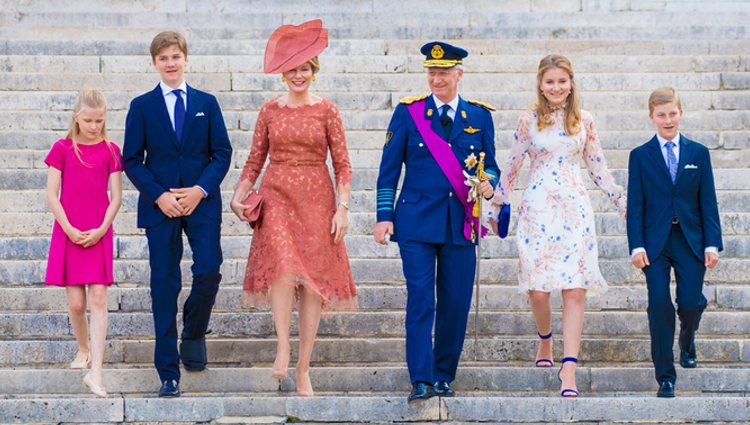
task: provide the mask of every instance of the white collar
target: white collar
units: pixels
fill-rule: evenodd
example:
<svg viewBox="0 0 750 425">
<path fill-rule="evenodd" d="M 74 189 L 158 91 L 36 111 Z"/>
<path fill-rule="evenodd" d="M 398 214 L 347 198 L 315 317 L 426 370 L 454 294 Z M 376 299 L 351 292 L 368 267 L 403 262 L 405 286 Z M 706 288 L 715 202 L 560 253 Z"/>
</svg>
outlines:
<svg viewBox="0 0 750 425">
<path fill-rule="evenodd" d="M 664 148 L 667 142 L 672 141 L 676 147 L 679 147 L 680 133 L 678 132 L 674 138 L 670 140 L 664 138 L 657 133 L 657 139 L 662 149 Z"/>
<path fill-rule="evenodd" d="M 181 84 L 175 89 L 169 86 L 165 83 L 162 81 L 160 81 L 159 85 L 161 89 L 164 96 L 168 96 L 167 95 L 172 93 L 172 91 L 178 89 L 182 91 L 182 92 L 186 94 L 186 82 L 183 80 Z"/>
<path fill-rule="evenodd" d="M 447 103 L 455 113 L 457 111 L 457 107 L 459 102 L 459 97 L 457 94 L 454 99 Z M 433 94 L 432 96 L 434 101 L 436 105 L 436 109 L 440 110 L 441 107 L 446 104 L 446 103 L 443 102 Z"/>
</svg>

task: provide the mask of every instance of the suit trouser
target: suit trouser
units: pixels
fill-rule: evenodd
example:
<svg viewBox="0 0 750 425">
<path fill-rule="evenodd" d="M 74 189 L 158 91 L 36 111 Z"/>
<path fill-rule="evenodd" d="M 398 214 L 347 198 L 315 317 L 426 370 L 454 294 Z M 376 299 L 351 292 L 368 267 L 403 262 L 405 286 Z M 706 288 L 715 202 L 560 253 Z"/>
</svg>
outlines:
<svg viewBox="0 0 750 425">
<path fill-rule="evenodd" d="M 677 313 L 680 319 L 681 327 L 680 349 L 695 355 L 694 336 L 698 328 L 702 314 L 707 304 L 707 300 L 703 294 L 703 281 L 706 269 L 703 261 L 699 260 L 690 247 L 679 225 L 673 225 L 664 248 L 656 258 L 650 259 L 650 266 L 644 268 L 648 290 L 648 315 L 651 340 L 651 354 L 655 369 L 655 377 L 658 382 L 667 381 L 674 383 L 676 379 L 673 349 L 675 326 L 675 312 L 670 293 L 670 269 L 674 267 L 676 280 L 676 299 L 678 306 Z"/>
<path fill-rule="evenodd" d="M 182 231 L 186 233 L 193 255 L 193 285 L 183 308 L 183 326 L 182 337 L 183 341 L 203 338 L 206 332 L 211 313 L 221 278 L 219 268 L 223 260 L 220 242 L 220 221 L 194 215 L 187 217 L 166 219 L 157 225 L 146 229 L 149 248 L 149 260 L 151 271 L 150 283 L 156 343 L 154 354 L 154 363 L 161 381 L 180 378 L 176 320 L 177 310 L 177 301 L 182 285 L 180 262 L 183 254 Z"/>
<path fill-rule="evenodd" d="M 406 354 L 411 383 L 421 382 L 432 383 L 438 380 L 452 382 L 455 377 L 463 346 L 472 296 L 476 256 L 474 245 L 457 245 L 452 242 L 450 227 L 447 228 L 445 243 L 426 243 L 410 241 L 399 241 L 400 253 L 407 287 L 406 326 Z M 435 323 L 435 339 L 433 348 L 432 336 L 433 322 Z M 437 305 L 435 298 L 435 288 L 437 288 Z"/>
</svg>

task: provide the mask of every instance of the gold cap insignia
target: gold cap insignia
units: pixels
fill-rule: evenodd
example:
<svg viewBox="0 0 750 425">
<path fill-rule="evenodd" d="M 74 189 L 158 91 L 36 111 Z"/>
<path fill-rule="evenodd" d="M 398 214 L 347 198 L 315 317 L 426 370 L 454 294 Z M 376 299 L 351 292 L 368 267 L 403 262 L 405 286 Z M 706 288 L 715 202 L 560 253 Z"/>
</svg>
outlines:
<svg viewBox="0 0 750 425">
<path fill-rule="evenodd" d="M 464 161 L 466 168 L 470 170 L 474 168 L 477 164 L 478 163 L 477 158 L 474 153 L 471 153 Z"/>
<path fill-rule="evenodd" d="M 432 48 L 431 53 L 431 55 L 433 59 L 442 59 L 445 53 L 443 49 L 439 44 L 435 44 Z"/>
<path fill-rule="evenodd" d="M 469 134 L 474 134 L 481 131 L 481 129 L 477 129 L 472 127 L 473 126 L 465 127 L 463 131 Z"/>
<path fill-rule="evenodd" d="M 462 110 L 461 113 L 462 118 L 465 119 L 467 118 L 467 115 L 465 110 Z"/>
<path fill-rule="evenodd" d="M 433 115 L 433 111 L 430 107 L 427 111 L 427 116 L 430 117 Z"/>
</svg>

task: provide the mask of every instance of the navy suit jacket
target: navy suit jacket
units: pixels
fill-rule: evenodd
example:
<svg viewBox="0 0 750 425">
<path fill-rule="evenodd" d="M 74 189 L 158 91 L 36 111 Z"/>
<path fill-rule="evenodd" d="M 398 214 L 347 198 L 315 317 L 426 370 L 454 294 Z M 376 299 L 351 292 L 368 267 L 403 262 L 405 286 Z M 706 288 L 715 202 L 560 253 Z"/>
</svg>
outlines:
<svg viewBox="0 0 750 425">
<path fill-rule="evenodd" d="M 714 180 L 709 152 L 706 147 L 681 135 L 680 140 L 679 162 L 676 183 L 672 183 L 657 137 L 631 151 L 629 161 L 628 191 L 627 198 L 627 232 L 630 250 L 640 247 L 645 248 L 649 258 L 654 259 L 661 253 L 667 241 L 671 229 L 673 216 L 678 216 L 680 226 L 692 250 L 702 264 L 704 260 L 704 249 L 709 246 L 716 246 L 720 252 L 723 248 Z"/>
<path fill-rule="evenodd" d="M 412 241 L 432 243 L 443 243 L 446 239 L 446 223 L 450 215 L 452 240 L 459 245 L 472 244 L 463 236 L 464 208 L 446 177 L 429 151 L 405 104 L 401 103 L 395 109 L 390 123 L 382 156 L 377 184 L 378 193 L 377 210 L 377 221 L 394 221 L 393 241 Z M 500 172 L 495 160 L 494 129 L 491 112 L 483 107 L 466 101 L 460 97 L 451 133 L 446 138 L 432 95 L 418 102 L 425 102 L 425 117 L 432 120 L 431 127 L 438 135 L 442 135 L 450 145 L 459 162 L 469 174 L 475 175 L 476 167 L 470 170 L 465 167 L 464 159 L 472 153 L 478 158 L 480 151 L 485 152 L 485 171 L 495 177 L 490 181 L 494 187 L 498 183 Z M 405 174 L 400 196 L 394 210 L 395 193 L 402 171 L 402 165 L 405 165 Z"/>
<path fill-rule="evenodd" d="M 124 171 L 140 193 L 138 204 L 138 227 L 147 228 L 158 224 L 166 218 L 156 203 L 157 198 L 172 188 L 191 187 L 197 184 L 209 194 L 201 201 L 192 215 L 210 220 L 221 220 L 221 202 L 220 185 L 230 166 L 232 149 L 219 104 L 214 96 L 187 86 L 187 107 L 183 131 L 183 141 L 178 141 L 171 123 L 161 88 L 157 85 L 154 90 L 137 97 L 131 102 L 126 121 L 123 152 Z"/>
</svg>

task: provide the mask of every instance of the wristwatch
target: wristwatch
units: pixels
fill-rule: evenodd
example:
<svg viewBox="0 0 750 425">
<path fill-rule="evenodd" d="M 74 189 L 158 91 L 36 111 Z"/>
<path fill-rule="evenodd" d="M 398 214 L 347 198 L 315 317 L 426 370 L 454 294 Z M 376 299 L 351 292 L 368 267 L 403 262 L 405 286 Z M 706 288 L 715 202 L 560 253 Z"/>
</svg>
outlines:
<svg viewBox="0 0 750 425">
<path fill-rule="evenodd" d="M 346 210 L 348 210 L 350 209 L 349 202 L 343 201 L 339 201 L 337 205 L 337 206 L 339 205 L 343 206 Z"/>
</svg>

